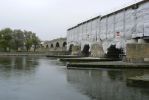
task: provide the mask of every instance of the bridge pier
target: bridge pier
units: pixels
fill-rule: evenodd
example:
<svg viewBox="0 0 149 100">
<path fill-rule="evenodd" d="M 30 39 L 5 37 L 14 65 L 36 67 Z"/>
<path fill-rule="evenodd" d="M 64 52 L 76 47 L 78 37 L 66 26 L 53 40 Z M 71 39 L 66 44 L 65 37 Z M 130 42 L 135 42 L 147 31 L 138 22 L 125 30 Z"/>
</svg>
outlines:
<svg viewBox="0 0 149 100">
<path fill-rule="evenodd" d="M 130 39 L 132 40 L 127 40 L 127 44 L 129 44 L 138 43 L 138 39 Z"/>
<path fill-rule="evenodd" d="M 101 57 L 99 58 L 104 57 L 104 53 L 102 45 L 99 44 L 99 43 L 95 43 L 91 45 L 91 56 L 94 57 Z"/>
<path fill-rule="evenodd" d="M 138 43 L 140 44 L 145 43 L 147 43 L 147 40 L 143 39 L 138 39 Z"/>
</svg>

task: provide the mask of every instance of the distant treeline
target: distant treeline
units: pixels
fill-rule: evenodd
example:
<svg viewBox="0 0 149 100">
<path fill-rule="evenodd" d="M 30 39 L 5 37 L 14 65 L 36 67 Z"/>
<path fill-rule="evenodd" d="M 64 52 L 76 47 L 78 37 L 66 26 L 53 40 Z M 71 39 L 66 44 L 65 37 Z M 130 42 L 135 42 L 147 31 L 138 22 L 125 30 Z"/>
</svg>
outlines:
<svg viewBox="0 0 149 100">
<path fill-rule="evenodd" d="M 10 52 L 11 51 L 29 51 L 32 47 L 35 52 L 40 43 L 40 39 L 36 36 L 36 34 L 30 31 L 23 30 L 23 31 L 19 29 L 12 30 L 11 28 L 4 28 L 6 29 L 1 29 L 0 32 L 0 51 Z"/>
</svg>

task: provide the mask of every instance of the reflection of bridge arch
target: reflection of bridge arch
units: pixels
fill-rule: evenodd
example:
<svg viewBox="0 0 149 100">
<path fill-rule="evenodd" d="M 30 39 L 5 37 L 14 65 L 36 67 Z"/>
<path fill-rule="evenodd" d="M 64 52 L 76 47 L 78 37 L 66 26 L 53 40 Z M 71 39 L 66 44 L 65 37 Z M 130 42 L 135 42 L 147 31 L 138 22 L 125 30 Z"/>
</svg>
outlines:
<svg viewBox="0 0 149 100">
<path fill-rule="evenodd" d="M 89 44 L 85 44 L 82 51 L 83 56 L 89 56 L 90 54 L 90 50 L 89 52 L 90 46 Z"/>
<path fill-rule="evenodd" d="M 59 42 L 57 42 L 55 47 L 57 48 L 61 47 L 60 46 Z"/>
</svg>

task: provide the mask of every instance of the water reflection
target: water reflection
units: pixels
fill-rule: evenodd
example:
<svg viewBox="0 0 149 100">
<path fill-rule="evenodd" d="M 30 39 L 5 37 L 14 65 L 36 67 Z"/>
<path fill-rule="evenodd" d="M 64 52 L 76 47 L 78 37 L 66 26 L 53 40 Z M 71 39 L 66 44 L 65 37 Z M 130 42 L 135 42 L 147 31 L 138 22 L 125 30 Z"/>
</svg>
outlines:
<svg viewBox="0 0 149 100">
<path fill-rule="evenodd" d="M 55 100 L 149 100 L 149 89 L 145 88 L 127 87 L 126 83 L 126 79 L 129 77 L 138 76 L 147 76 L 149 75 L 149 71 L 147 70 L 66 70 L 65 66 L 64 66 L 56 60 L 46 58 L 24 57 L 0 57 L 0 100 Z"/>
<path fill-rule="evenodd" d="M 129 77 L 148 75 L 149 75 L 149 71 L 147 70 L 68 70 L 67 73 L 67 81 L 70 83 L 82 93 L 89 96 L 91 99 L 92 100 L 149 100 L 149 88 L 141 88 L 131 87 L 127 87 L 126 83 L 126 79 Z"/>
<path fill-rule="evenodd" d="M 6 77 L 11 77 L 15 75 L 16 76 L 18 76 L 26 74 L 26 75 L 33 74 L 35 70 L 37 65 L 38 65 L 38 61 L 36 61 L 36 58 L 20 57 L 0 57 L 0 75 L 5 77 L 1 77 L 3 78 Z"/>
<path fill-rule="evenodd" d="M 56 62 L 58 61 L 56 60 L 54 60 L 48 59 L 44 57 L 34 58 L 36 57 L 0 57 L 0 100 L 89 100 L 89 97 L 85 96 L 87 95 L 82 95 L 81 93 L 77 91 L 72 87 L 70 85 L 67 81 L 66 79 L 65 66 L 61 66 L 61 64 Z"/>
</svg>

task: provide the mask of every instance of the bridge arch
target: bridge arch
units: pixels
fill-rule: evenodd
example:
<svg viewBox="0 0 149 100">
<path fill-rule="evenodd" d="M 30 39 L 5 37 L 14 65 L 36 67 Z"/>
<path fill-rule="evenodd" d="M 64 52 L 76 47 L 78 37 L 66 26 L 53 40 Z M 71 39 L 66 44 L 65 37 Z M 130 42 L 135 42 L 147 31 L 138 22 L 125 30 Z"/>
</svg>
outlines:
<svg viewBox="0 0 149 100">
<path fill-rule="evenodd" d="M 85 44 L 82 51 L 82 55 L 85 56 L 89 56 L 90 54 L 90 50 L 89 52 L 90 48 L 90 45 L 89 44 Z"/>
<path fill-rule="evenodd" d="M 59 42 L 57 42 L 55 47 L 57 48 L 61 47 L 60 46 Z"/>
<path fill-rule="evenodd" d="M 121 55 L 125 54 L 124 53 L 123 49 L 121 48 L 116 48 L 116 45 L 112 45 L 108 48 L 107 52 L 106 57 L 111 58 L 116 58 L 117 60 L 117 58 L 121 59 Z"/>
<path fill-rule="evenodd" d="M 49 45 L 47 43 L 46 48 L 49 48 Z"/>
<path fill-rule="evenodd" d="M 65 42 L 63 42 L 63 47 L 66 47 L 67 45 L 67 43 Z"/>
<path fill-rule="evenodd" d="M 54 47 L 52 43 L 51 46 L 52 49 Z"/>
</svg>

